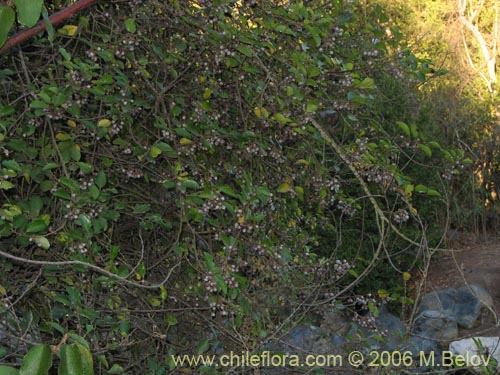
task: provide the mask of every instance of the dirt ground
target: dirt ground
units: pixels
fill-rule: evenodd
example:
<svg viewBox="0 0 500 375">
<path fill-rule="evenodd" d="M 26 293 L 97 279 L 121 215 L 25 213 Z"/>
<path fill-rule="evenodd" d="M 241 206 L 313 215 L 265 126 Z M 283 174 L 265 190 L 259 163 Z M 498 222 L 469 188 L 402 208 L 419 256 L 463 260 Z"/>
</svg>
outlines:
<svg viewBox="0 0 500 375">
<path fill-rule="evenodd" d="M 445 250 L 435 254 L 432 260 L 426 280 L 425 287 L 426 292 L 464 286 L 468 284 L 476 284 L 487 290 L 493 298 L 493 311 L 484 308 L 477 326 L 472 329 L 460 331 L 460 338 L 475 336 L 500 336 L 499 320 L 500 316 L 500 238 L 480 243 L 475 240 L 473 236 L 461 234 L 459 238 L 448 244 L 449 250 Z"/>
</svg>

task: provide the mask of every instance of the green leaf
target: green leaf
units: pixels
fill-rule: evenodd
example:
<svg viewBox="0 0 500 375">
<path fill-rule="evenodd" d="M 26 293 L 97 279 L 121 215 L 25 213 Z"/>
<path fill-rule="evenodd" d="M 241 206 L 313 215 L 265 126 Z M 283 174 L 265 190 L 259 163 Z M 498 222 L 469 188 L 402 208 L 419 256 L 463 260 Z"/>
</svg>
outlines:
<svg viewBox="0 0 500 375">
<path fill-rule="evenodd" d="M 42 199 L 38 196 L 32 196 L 29 201 L 30 211 L 30 215 L 34 217 L 38 216 L 40 212 L 43 207 L 43 203 Z"/>
<path fill-rule="evenodd" d="M 363 89 L 372 89 L 376 87 L 374 80 L 371 78 L 366 78 L 361 81 L 358 81 L 354 83 L 354 86 Z"/>
<path fill-rule="evenodd" d="M 272 116 L 272 120 L 273 119 L 277 120 L 280 124 L 285 124 L 291 122 L 291 120 L 280 113 L 276 113 L 276 114 Z"/>
<path fill-rule="evenodd" d="M 82 357 L 76 345 L 63 344 L 61 347 L 59 354 L 60 354 L 60 363 L 58 369 L 58 375 L 85 375 L 82 362 Z"/>
<path fill-rule="evenodd" d="M 187 180 L 183 182 L 182 182 L 180 186 L 180 190 L 183 192 L 184 192 L 188 189 L 198 190 L 200 187 L 198 183 L 196 181 L 192 180 Z"/>
<path fill-rule="evenodd" d="M 40 236 L 34 236 L 33 239 L 34 241 L 37 245 L 38 246 L 43 249 L 46 250 L 50 248 L 50 243 L 46 237 Z"/>
<path fill-rule="evenodd" d="M 411 136 L 410 128 L 409 127 L 406 123 L 399 121 L 396 122 L 396 123 L 399 127 L 405 134 L 407 137 Z"/>
<path fill-rule="evenodd" d="M 125 21 L 125 26 L 126 30 L 130 33 L 135 33 L 137 29 L 137 27 L 134 19 L 130 18 Z"/>
<path fill-rule="evenodd" d="M 76 345 L 80 354 L 81 358 L 82 366 L 82 371 L 83 369 L 82 375 L 94 375 L 93 364 L 93 359 L 90 350 L 83 345 L 79 343 L 76 343 Z"/>
<path fill-rule="evenodd" d="M 226 283 L 222 277 L 218 275 L 215 275 L 214 277 L 219 290 L 223 292 L 225 294 L 227 294 L 228 288 Z"/>
<path fill-rule="evenodd" d="M 8 366 L 0 365 L 0 375 L 17 375 L 19 374 L 19 370 L 13 367 Z"/>
<path fill-rule="evenodd" d="M 292 189 L 291 185 L 289 183 L 285 182 L 286 183 L 282 183 L 277 189 L 278 192 L 281 193 L 286 193 L 291 191 Z"/>
<path fill-rule="evenodd" d="M 227 57 L 225 60 L 226 65 L 228 68 L 232 68 L 237 66 L 239 65 L 239 61 L 236 59 L 231 57 Z"/>
<path fill-rule="evenodd" d="M 125 370 L 119 365 L 118 364 L 114 364 L 107 372 L 107 374 L 115 375 L 116 374 L 120 374 L 124 373 Z"/>
<path fill-rule="evenodd" d="M 418 147 L 429 157 L 433 156 L 432 155 L 432 151 L 430 147 L 426 145 L 422 144 L 419 144 Z"/>
<path fill-rule="evenodd" d="M 169 326 L 173 326 L 178 324 L 178 320 L 177 319 L 174 315 L 170 314 L 169 314 L 166 319 L 166 321 Z"/>
<path fill-rule="evenodd" d="M 410 127 L 411 135 L 416 138 L 419 136 L 419 133 L 416 125 L 415 124 L 411 124 Z"/>
<path fill-rule="evenodd" d="M 149 153 L 152 158 L 157 158 L 160 154 L 161 156 L 162 151 L 158 147 L 154 146 L 152 146 Z"/>
<path fill-rule="evenodd" d="M 28 224 L 26 231 L 28 233 L 39 233 L 45 231 L 47 228 L 47 223 L 42 219 L 37 219 Z"/>
<path fill-rule="evenodd" d="M 31 27 L 35 25 L 39 19 L 42 11 L 43 0 L 14 0 L 14 4 L 15 4 L 18 15 L 18 21 L 22 24 L 28 27 Z"/>
<path fill-rule="evenodd" d="M 315 99 L 314 100 L 310 100 L 307 102 L 306 111 L 311 113 L 312 112 L 316 112 L 319 106 L 319 100 Z"/>
<path fill-rule="evenodd" d="M 427 193 L 429 189 L 428 187 L 422 184 L 419 184 L 415 186 L 415 191 L 419 193 Z"/>
<path fill-rule="evenodd" d="M 78 216 L 78 220 L 79 222 L 85 230 L 85 231 L 90 232 L 91 226 L 91 222 L 88 216 L 84 215 L 85 214 L 81 214 Z"/>
<path fill-rule="evenodd" d="M 42 101 L 34 100 L 30 103 L 30 108 L 35 109 L 47 109 L 49 108 L 49 104 Z"/>
<path fill-rule="evenodd" d="M 210 343 L 209 343 L 208 339 L 203 339 L 198 345 L 197 350 L 196 348 L 196 353 L 199 354 L 205 353 L 210 347 Z"/>
<path fill-rule="evenodd" d="M 19 371 L 19 375 L 47 375 L 49 370 L 52 365 L 52 355 L 51 350 L 49 345 L 43 344 L 37 344 L 25 355 L 23 363 Z"/>
<path fill-rule="evenodd" d="M 76 181 L 72 179 L 66 177 L 62 177 L 59 179 L 59 183 L 68 188 L 72 191 L 79 191 L 80 189 L 80 184 Z"/>
<path fill-rule="evenodd" d="M 17 161 L 13 160 L 4 160 L 2 163 L 2 165 L 6 168 L 14 170 L 19 172 L 20 170 L 21 172 L 21 168 Z"/>
<path fill-rule="evenodd" d="M 107 179 L 105 174 L 103 171 L 99 171 L 95 179 L 95 183 L 98 187 L 102 189 L 106 184 L 107 183 Z"/>
<path fill-rule="evenodd" d="M 428 194 L 426 195 L 437 197 L 441 197 L 441 194 L 437 191 L 434 189 L 429 188 L 426 193 Z"/>
<path fill-rule="evenodd" d="M 12 188 L 15 186 L 10 182 L 5 180 L 1 180 L 3 181 L 0 181 L 0 189 L 7 190 Z"/>
<path fill-rule="evenodd" d="M 239 198 L 239 196 L 231 187 L 227 186 L 221 186 L 220 188 L 219 186 L 219 191 L 224 193 L 225 194 L 235 198 Z"/>
<path fill-rule="evenodd" d="M 15 14 L 12 8 L 8 6 L 0 5 L 0 46 L 3 46 L 7 40 L 8 34 L 14 23 L 15 19 Z"/>
<path fill-rule="evenodd" d="M 252 51 L 248 48 L 242 45 L 241 45 L 237 47 L 238 48 L 236 49 L 244 55 L 248 57 L 252 57 Z"/>
</svg>

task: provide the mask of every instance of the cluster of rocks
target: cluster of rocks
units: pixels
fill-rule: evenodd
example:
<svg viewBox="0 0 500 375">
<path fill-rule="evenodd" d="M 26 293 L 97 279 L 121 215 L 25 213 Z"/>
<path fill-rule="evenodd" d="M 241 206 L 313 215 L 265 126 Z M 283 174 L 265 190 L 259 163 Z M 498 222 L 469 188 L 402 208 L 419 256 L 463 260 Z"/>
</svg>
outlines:
<svg viewBox="0 0 500 375">
<path fill-rule="evenodd" d="M 476 327 L 483 308 L 493 311 L 493 299 L 486 290 L 474 284 L 465 287 L 432 292 L 425 295 L 418 306 L 412 326 L 408 329 L 404 323 L 384 306 L 380 307 L 378 317 L 372 319 L 374 329 L 363 328 L 354 323 L 336 309 L 326 313 L 320 326 L 302 325 L 294 328 L 279 340 L 267 345 L 266 350 L 277 353 L 293 353 L 302 357 L 308 354 L 341 355 L 344 359 L 355 350 L 364 354 L 366 360 L 374 360 L 375 355 L 369 353 L 378 352 L 405 354 L 405 365 L 395 369 L 405 373 L 435 371 L 443 370 L 449 355 L 456 359 L 457 355 L 469 359 L 475 354 L 483 354 L 490 355 L 500 363 L 499 337 L 483 337 L 458 340 L 461 329 L 470 329 Z M 285 369 L 265 369 L 264 374 L 287 373 Z M 343 373 L 350 364 L 345 360 Z M 478 363 L 466 361 L 466 365 Z M 493 360 L 489 364 L 497 364 Z M 397 361 L 389 360 L 393 364 Z"/>
</svg>

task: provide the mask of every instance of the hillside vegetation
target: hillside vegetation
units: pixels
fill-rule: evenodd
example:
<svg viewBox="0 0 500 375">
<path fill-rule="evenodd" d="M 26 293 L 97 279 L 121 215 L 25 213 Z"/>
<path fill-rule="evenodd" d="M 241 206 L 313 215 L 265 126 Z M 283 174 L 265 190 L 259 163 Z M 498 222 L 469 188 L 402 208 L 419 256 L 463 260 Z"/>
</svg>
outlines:
<svg viewBox="0 0 500 375">
<path fill-rule="evenodd" d="M 44 343 L 78 342 L 95 356 L 95 373 L 131 373 L 158 374 L 170 371 L 167 354 L 215 351 L 221 348 L 255 350 L 304 319 L 333 305 L 355 310 L 373 309 L 382 301 L 389 301 L 397 311 L 407 313 L 416 298 L 410 280 L 443 243 L 443 234 L 449 225 L 477 229 L 477 217 L 468 213 L 484 209 L 483 198 L 464 199 L 466 186 L 479 186 L 470 181 L 473 167 L 472 133 L 443 125 L 453 114 L 466 116 L 451 104 L 445 108 L 438 99 L 451 87 L 448 69 L 433 62 L 433 48 L 409 38 L 412 9 L 370 1 L 185 1 L 136 0 L 97 3 L 47 34 L 41 34 L 0 55 L 0 269 L 0 312 L 24 330 L 37 325 Z M 15 364 L 33 342 L 27 342 L 17 351 L 2 351 L 1 362 Z M 47 5 L 49 14 L 69 4 L 60 0 Z M 480 113 L 481 105 L 464 96 L 456 102 L 469 104 Z M 475 116 L 476 135 L 484 122 Z M 454 205 L 468 203 L 467 211 Z"/>
</svg>

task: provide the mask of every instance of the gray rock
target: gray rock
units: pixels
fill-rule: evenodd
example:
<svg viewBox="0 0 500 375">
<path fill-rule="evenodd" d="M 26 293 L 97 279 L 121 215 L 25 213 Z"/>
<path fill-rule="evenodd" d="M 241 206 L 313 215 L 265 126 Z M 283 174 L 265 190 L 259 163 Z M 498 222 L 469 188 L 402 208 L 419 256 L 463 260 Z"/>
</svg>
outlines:
<svg viewBox="0 0 500 375">
<path fill-rule="evenodd" d="M 474 365 L 479 364 L 487 364 L 489 353 L 496 361 L 495 367 L 499 368 L 496 364 L 500 363 L 500 337 L 474 337 L 452 342 L 449 346 L 449 350 L 456 355 L 461 355 L 469 359 L 470 363 L 467 364 L 473 366 L 476 372 L 480 372 L 480 368 Z M 478 343 L 483 346 L 483 351 L 479 350 Z M 490 365 L 494 365 L 491 361 L 489 358 Z M 475 359 L 471 357 L 475 355 Z M 479 363 L 475 361 L 479 359 Z"/>
<path fill-rule="evenodd" d="M 431 310 L 439 312 L 445 315 L 451 320 L 456 321 L 459 326 L 465 328 L 472 328 L 480 315 L 481 308 L 483 304 L 492 304 L 491 296 L 483 289 L 477 286 L 465 287 L 455 289 L 448 289 L 427 294 L 420 303 L 418 311 L 420 315 L 427 310 Z"/>
<path fill-rule="evenodd" d="M 323 314 L 322 322 L 321 320 L 320 327 L 323 329 L 333 334 L 342 336 L 348 333 L 350 328 L 351 324 L 349 320 L 343 313 L 336 309 L 328 310 Z"/>
<path fill-rule="evenodd" d="M 378 330 L 384 338 L 383 349 L 389 351 L 394 351 L 399 348 L 405 339 L 406 333 L 406 329 L 405 325 L 400 318 L 389 312 L 386 306 L 382 306 L 379 310 L 380 312 L 379 316 L 376 321 L 376 326 Z"/>
<path fill-rule="evenodd" d="M 412 330 L 413 334 L 423 339 L 432 340 L 442 345 L 447 345 L 452 341 L 458 337 L 458 329 L 457 322 L 447 314 L 440 311 L 432 310 L 425 310 L 419 314 L 415 320 Z"/>
<path fill-rule="evenodd" d="M 312 325 L 300 325 L 290 330 L 288 334 L 276 341 L 267 345 L 266 349 L 277 352 L 282 352 L 296 354 L 312 353 L 321 354 L 332 352 L 335 348 L 329 333 L 323 329 Z"/>
</svg>

